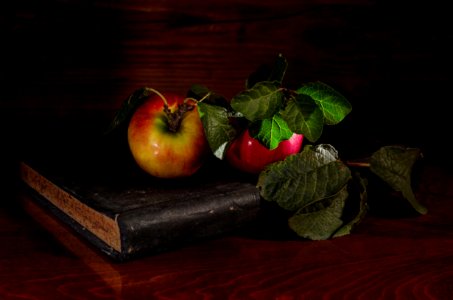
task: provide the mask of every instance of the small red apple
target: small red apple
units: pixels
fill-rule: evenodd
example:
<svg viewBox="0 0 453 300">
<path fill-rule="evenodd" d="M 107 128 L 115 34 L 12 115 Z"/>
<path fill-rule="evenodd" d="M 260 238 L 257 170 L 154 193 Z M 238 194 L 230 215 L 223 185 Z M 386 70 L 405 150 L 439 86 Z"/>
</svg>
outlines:
<svg viewBox="0 0 453 300">
<path fill-rule="evenodd" d="M 195 102 L 174 94 L 167 94 L 163 95 L 159 93 L 150 97 L 134 111 L 128 127 L 128 143 L 133 157 L 140 168 L 154 176 L 164 178 L 173 178 L 190 176 L 196 172 L 202 165 L 205 157 L 209 151 L 209 147 Z"/>
<path fill-rule="evenodd" d="M 248 173 L 257 174 L 263 170 L 268 164 L 282 160 L 289 155 L 297 153 L 301 150 L 303 139 L 303 135 L 294 133 L 290 139 L 280 142 L 277 148 L 270 150 L 260 143 L 258 140 L 251 137 L 248 128 L 241 133 L 237 139 L 235 139 L 227 151 L 226 156 L 227 161 L 234 167 L 240 170 Z"/>
</svg>

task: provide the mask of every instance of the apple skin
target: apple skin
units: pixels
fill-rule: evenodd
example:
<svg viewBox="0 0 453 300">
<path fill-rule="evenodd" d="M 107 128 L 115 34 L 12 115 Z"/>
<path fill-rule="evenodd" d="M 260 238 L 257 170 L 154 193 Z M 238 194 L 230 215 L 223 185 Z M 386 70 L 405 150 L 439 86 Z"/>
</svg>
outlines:
<svg viewBox="0 0 453 300">
<path fill-rule="evenodd" d="M 277 148 L 270 150 L 260 143 L 258 140 L 251 137 L 247 128 L 233 142 L 227 151 L 226 158 L 230 165 L 244 172 L 256 174 L 260 173 L 268 164 L 282 160 L 288 156 L 299 152 L 302 149 L 303 135 L 294 133 L 290 139 L 280 142 Z"/>
<path fill-rule="evenodd" d="M 128 127 L 128 144 L 133 157 L 140 168 L 154 176 L 162 178 L 171 178 L 186 177 L 194 174 L 202 165 L 209 149 L 208 143 L 204 133 L 204 129 L 195 102 L 189 101 L 190 104 L 195 105 L 192 110 L 184 113 L 179 128 L 174 132 L 170 131 L 167 121 L 167 117 L 164 111 L 164 101 L 157 95 L 153 95 L 146 100 L 143 104 L 139 106 L 133 114 Z M 167 101 L 169 109 L 173 112 L 177 109 L 178 105 L 184 103 L 184 98 L 178 95 L 172 94 L 163 94 Z"/>
</svg>

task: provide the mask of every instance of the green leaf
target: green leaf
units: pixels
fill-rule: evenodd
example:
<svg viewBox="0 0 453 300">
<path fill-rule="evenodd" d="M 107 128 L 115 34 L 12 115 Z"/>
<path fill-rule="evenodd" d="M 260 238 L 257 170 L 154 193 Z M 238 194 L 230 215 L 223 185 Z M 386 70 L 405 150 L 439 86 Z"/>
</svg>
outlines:
<svg viewBox="0 0 453 300">
<path fill-rule="evenodd" d="M 276 149 L 280 142 L 289 139 L 293 134 L 284 120 L 277 114 L 270 119 L 267 119 L 256 122 L 253 126 L 249 127 L 249 131 L 252 137 L 259 141 L 270 150 Z"/>
<path fill-rule="evenodd" d="M 388 184 L 396 191 L 401 192 L 403 196 L 412 206 L 415 210 L 421 214 L 427 214 L 427 208 L 417 201 L 412 189 L 411 182 L 411 177 L 413 166 L 420 157 L 421 153 L 420 149 L 397 146 L 386 146 L 381 148 L 372 155 L 370 161 L 370 170 Z"/>
<path fill-rule="evenodd" d="M 189 90 L 187 94 L 187 96 L 192 97 L 198 100 L 199 100 L 209 93 L 211 93 L 210 89 L 203 85 L 197 84 L 193 84 Z"/>
<path fill-rule="evenodd" d="M 268 79 L 268 81 L 275 81 L 279 83 L 281 85 L 283 81 L 287 68 L 288 64 L 286 59 L 284 58 L 282 54 L 279 54 L 274 64 L 274 66 L 270 75 Z"/>
<path fill-rule="evenodd" d="M 152 88 L 142 87 L 144 88 L 137 89 L 124 100 L 120 108 L 116 113 L 105 134 L 107 134 L 113 131 L 129 121 L 135 111 L 150 95 L 155 93 Z"/>
<path fill-rule="evenodd" d="M 228 109 L 230 108 L 228 100 L 223 96 L 215 93 L 209 89 L 205 86 L 197 84 L 193 84 L 187 94 L 187 97 L 192 98 L 199 100 L 204 99 L 203 102 L 221 106 L 226 108 Z"/>
<path fill-rule="evenodd" d="M 283 79 L 285 75 L 288 64 L 286 59 L 284 58 L 282 54 L 279 54 L 276 59 L 272 67 L 265 65 L 260 66 L 257 70 L 250 75 L 246 82 L 246 88 L 248 89 L 252 88 L 255 84 L 259 82 L 266 81 L 276 82 L 281 86 Z"/>
<path fill-rule="evenodd" d="M 283 92 L 275 82 L 259 82 L 251 88 L 244 91 L 233 97 L 231 101 L 231 105 L 234 110 L 241 113 L 245 118 L 252 122 L 265 119 L 270 118 L 276 113 L 278 112 L 282 105 L 283 101 Z"/>
<path fill-rule="evenodd" d="M 317 104 L 321 110 L 323 114 L 324 118 L 324 123 L 328 125 L 334 125 L 340 122 L 349 114 L 352 109 L 352 107 L 348 100 L 342 95 L 331 87 L 324 83 L 320 82 L 315 82 L 313 83 L 309 83 L 296 90 L 296 93 L 310 96 Z"/>
<path fill-rule="evenodd" d="M 345 184 L 338 193 L 325 200 L 317 202 L 307 207 L 300 210 L 288 220 L 289 227 L 300 236 L 306 238 L 313 240 L 325 240 L 329 238 L 342 226 L 343 222 L 341 218 L 343 213 L 343 210 L 345 206 L 345 202 L 348 197 L 348 192 Z"/>
<path fill-rule="evenodd" d="M 282 117 L 286 122 L 292 131 L 303 135 L 311 142 L 316 142 L 320 137 L 323 131 L 324 121 L 323 113 L 314 100 L 309 96 L 301 94 L 302 95 L 297 95 L 289 100 L 285 108 L 281 112 Z"/>
<path fill-rule="evenodd" d="M 352 195 L 351 194 L 346 202 L 350 204 L 349 206 L 354 206 L 349 210 L 356 210 L 355 214 L 349 219 L 345 221 L 344 219 L 345 215 L 345 211 L 347 211 L 348 207 L 344 209 L 342 218 L 346 223 L 342 226 L 334 233 L 333 238 L 339 237 L 350 234 L 353 228 L 359 224 L 363 220 L 366 215 L 368 211 L 367 202 L 368 197 L 367 190 L 367 181 L 365 178 L 361 177 L 359 173 L 356 173 L 354 178 L 358 179 L 355 182 L 359 190 L 357 195 L 358 199 Z"/>
<path fill-rule="evenodd" d="M 330 145 L 323 144 L 313 147 L 310 145 L 306 145 L 301 153 L 289 156 L 283 161 L 277 162 L 269 165 L 265 170 L 260 173 L 257 185 L 263 198 L 268 201 L 275 201 L 283 208 L 290 211 L 295 211 L 322 199 L 330 197 L 336 194 L 348 182 L 351 177 L 350 169 L 338 159 L 336 150 Z"/>
<path fill-rule="evenodd" d="M 209 145 L 214 155 L 219 159 L 223 159 L 229 144 L 235 136 L 236 132 L 232 125 L 229 122 L 229 114 L 226 108 L 219 106 L 201 102 L 199 102 L 197 106 L 198 110 L 205 132 Z"/>
</svg>

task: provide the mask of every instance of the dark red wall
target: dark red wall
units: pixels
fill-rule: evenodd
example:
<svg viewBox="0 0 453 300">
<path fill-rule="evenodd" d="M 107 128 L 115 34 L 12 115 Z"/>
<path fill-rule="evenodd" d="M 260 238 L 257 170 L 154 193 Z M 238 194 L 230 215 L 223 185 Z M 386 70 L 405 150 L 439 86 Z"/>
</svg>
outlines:
<svg viewBox="0 0 453 300">
<path fill-rule="evenodd" d="M 280 52 L 288 59 L 287 85 L 294 85 L 315 80 L 326 82 L 344 94 L 353 103 L 353 112 L 340 126 L 326 129 L 325 141 L 340 145 L 346 139 L 346 148 L 393 143 L 401 143 L 424 148 L 431 158 L 448 158 L 449 152 L 445 145 L 448 140 L 450 125 L 448 105 L 451 101 L 452 39 L 450 16 L 444 4 L 403 4 L 396 1 L 357 1 L 351 0 L 311 1 L 290 0 L 270 1 L 159 1 L 127 0 L 113 1 L 52 0 L 42 1 L 21 0 L 3 3 L 0 15 L 2 40 L 0 49 L 1 111 L 1 132 L 4 157 L 14 156 L 30 136 L 35 144 L 38 134 L 62 134 L 48 131 L 49 123 L 53 126 L 63 120 L 87 120 L 110 115 L 133 90 L 145 85 L 164 91 L 184 92 L 194 83 L 200 83 L 228 97 L 243 89 L 246 76 L 262 63 L 269 62 Z"/>
</svg>

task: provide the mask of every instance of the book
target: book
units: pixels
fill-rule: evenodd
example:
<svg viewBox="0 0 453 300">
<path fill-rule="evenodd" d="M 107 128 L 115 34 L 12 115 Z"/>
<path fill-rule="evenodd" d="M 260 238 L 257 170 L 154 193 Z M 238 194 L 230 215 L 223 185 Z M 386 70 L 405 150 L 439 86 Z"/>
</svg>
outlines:
<svg viewBox="0 0 453 300">
<path fill-rule="evenodd" d="M 69 226 L 80 236 L 115 261 L 123 261 L 146 255 L 154 254 L 206 239 L 220 236 L 247 226 L 255 221 L 259 213 L 261 201 L 258 190 L 253 181 L 216 160 L 211 161 L 193 176 L 181 179 L 160 179 L 144 173 L 130 161 L 119 159 L 118 154 L 112 155 L 106 147 L 91 144 L 86 147 L 74 147 L 69 152 L 70 146 L 66 145 L 44 151 L 23 159 L 20 163 L 20 178 L 36 202 L 61 221 Z"/>
</svg>

